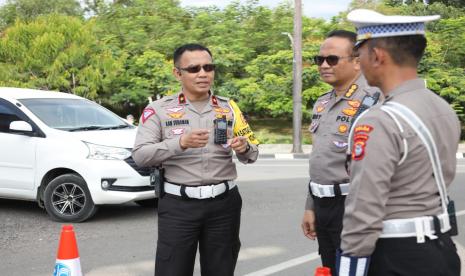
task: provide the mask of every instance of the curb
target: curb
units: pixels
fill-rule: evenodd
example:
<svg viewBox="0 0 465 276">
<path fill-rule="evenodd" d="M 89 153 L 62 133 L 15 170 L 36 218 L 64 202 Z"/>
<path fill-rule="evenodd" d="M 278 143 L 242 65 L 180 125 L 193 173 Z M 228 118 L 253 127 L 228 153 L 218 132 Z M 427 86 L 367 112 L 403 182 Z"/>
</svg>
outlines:
<svg viewBox="0 0 465 276">
<path fill-rule="evenodd" d="M 271 159 L 284 160 L 303 159 L 308 159 L 310 155 L 311 154 L 301 153 L 282 153 L 268 154 L 264 153 L 266 154 L 259 154 L 258 159 Z M 459 152 L 456 153 L 456 158 L 459 159 L 464 159 L 465 157 L 465 153 Z"/>
</svg>

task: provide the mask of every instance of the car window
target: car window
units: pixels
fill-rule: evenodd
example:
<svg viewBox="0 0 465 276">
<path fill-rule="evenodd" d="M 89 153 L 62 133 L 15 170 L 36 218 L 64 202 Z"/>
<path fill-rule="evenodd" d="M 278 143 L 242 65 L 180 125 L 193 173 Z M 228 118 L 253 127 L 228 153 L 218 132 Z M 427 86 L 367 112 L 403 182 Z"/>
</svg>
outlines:
<svg viewBox="0 0 465 276">
<path fill-rule="evenodd" d="M 74 130 L 80 128 L 87 128 L 92 127 L 92 129 L 112 127 L 123 126 L 128 126 L 128 124 L 115 114 L 99 105 L 91 101 L 83 99 L 65 99 L 57 98 L 35 99 L 24 99 L 20 100 L 25 106 L 41 120 L 50 127 L 63 130 Z"/>
<path fill-rule="evenodd" d="M 12 104 L 6 100 L 0 99 L 0 132 L 8 133 L 10 132 L 9 127 L 10 127 L 10 123 L 14 121 L 24 121 L 25 119 L 25 115 L 17 108 Z M 19 117 L 22 116 L 23 118 Z"/>
</svg>

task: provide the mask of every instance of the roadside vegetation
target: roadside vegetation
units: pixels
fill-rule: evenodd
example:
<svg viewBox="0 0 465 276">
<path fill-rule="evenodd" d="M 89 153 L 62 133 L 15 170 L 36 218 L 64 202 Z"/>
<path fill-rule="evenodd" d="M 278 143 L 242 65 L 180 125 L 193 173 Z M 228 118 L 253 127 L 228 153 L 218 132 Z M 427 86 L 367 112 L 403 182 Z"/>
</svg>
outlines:
<svg viewBox="0 0 465 276">
<path fill-rule="evenodd" d="M 138 117 L 148 102 L 148 97 L 156 98 L 178 92 L 179 86 L 171 74 L 172 66 L 171 54 L 176 47 L 187 42 L 196 42 L 204 44 L 212 50 L 217 68 L 215 93 L 235 99 L 243 111 L 254 119 L 251 123 L 262 140 L 279 143 L 292 142 L 292 94 L 292 49 L 286 33 L 293 33 L 293 8 L 285 1 L 275 9 L 258 6 L 258 1 L 250 0 L 243 4 L 234 2 L 222 10 L 215 7 L 199 8 L 183 8 L 177 0 L 116 0 L 112 1 L 96 0 L 8 0 L 0 9 L 0 86 L 26 87 L 61 91 L 76 94 L 97 101 L 123 116 L 130 113 Z M 427 53 L 420 66 L 420 73 L 427 81 L 429 87 L 452 105 L 465 126 L 465 12 L 463 0 L 430 1 L 430 5 L 424 6 L 422 1 L 408 1 L 404 6 L 401 0 L 353 0 L 349 8 L 363 7 L 377 10 L 387 14 L 410 14 L 420 15 L 441 14 L 442 20 L 429 24 Z M 336 28 L 353 30 L 353 26 L 345 21 L 346 11 L 328 20 L 303 17 L 303 56 L 304 60 L 302 102 L 304 122 L 303 129 L 307 128 L 315 100 L 330 88 L 319 80 L 317 69 L 310 61 L 327 33 Z M 304 130 L 304 143 L 309 143 L 308 132 Z"/>
</svg>

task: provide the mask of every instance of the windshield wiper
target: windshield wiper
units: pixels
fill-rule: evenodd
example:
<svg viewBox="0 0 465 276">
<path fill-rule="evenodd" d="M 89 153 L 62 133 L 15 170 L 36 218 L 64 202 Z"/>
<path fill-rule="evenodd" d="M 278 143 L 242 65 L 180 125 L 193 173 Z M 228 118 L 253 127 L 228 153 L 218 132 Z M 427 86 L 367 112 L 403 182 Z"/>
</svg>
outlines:
<svg viewBox="0 0 465 276">
<path fill-rule="evenodd" d="M 92 126 L 86 126 L 74 128 L 69 129 L 67 130 L 71 132 L 78 131 L 83 131 L 92 130 L 96 130 L 107 129 L 104 127 L 100 126 L 96 126 L 90 125 Z"/>
<path fill-rule="evenodd" d="M 108 130 L 117 129 L 128 128 L 131 126 L 127 125 L 123 124 L 125 125 L 110 126 L 106 127 L 102 127 L 99 129 L 104 130 Z"/>
</svg>

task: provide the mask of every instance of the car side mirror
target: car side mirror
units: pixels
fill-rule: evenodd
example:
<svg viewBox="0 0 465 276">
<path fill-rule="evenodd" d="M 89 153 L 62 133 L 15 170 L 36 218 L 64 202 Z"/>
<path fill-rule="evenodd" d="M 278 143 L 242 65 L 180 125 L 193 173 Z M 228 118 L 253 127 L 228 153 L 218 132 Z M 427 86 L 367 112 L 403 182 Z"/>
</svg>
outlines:
<svg viewBox="0 0 465 276">
<path fill-rule="evenodd" d="M 10 130 L 14 132 L 27 133 L 31 133 L 33 132 L 33 128 L 32 127 L 28 122 L 22 121 L 12 121 L 10 124 Z"/>
</svg>

